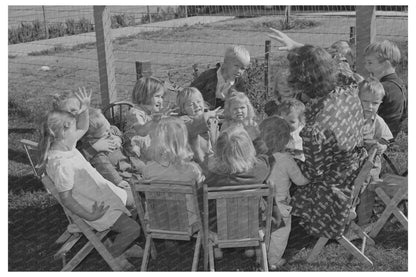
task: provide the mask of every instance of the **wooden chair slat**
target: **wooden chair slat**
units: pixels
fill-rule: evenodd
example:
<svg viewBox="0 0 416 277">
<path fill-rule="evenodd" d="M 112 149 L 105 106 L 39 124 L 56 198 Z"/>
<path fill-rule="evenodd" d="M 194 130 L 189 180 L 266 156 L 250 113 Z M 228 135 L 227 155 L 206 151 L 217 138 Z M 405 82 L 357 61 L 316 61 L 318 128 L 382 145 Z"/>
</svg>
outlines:
<svg viewBox="0 0 416 277">
<path fill-rule="evenodd" d="M 217 222 L 218 239 L 220 240 L 227 239 L 228 234 L 228 230 L 227 229 L 228 225 L 227 220 L 228 222 L 227 213 L 227 200 L 225 199 L 217 199 L 216 205 L 217 209 Z"/>
<path fill-rule="evenodd" d="M 244 237 L 244 234 L 240 234 L 241 229 L 239 228 L 241 225 L 241 220 L 239 216 L 238 215 L 238 198 L 228 198 L 227 201 L 227 205 L 226 203 L 227 209 L 227 238 L 232 239 L 236 239 L 242 237 Z"/>
<path fill-rule="evenodd" d="M 237 209 L 238 213 L 238 217 L 240 221 L 239 224 L 239 232 L 241 235 L 241 237 L 247 237 L 249 234 L 249 220 L 248 215 L 249 213 L 248 198 L 244 197 L 245 198 L 240 198 L 236 201 L 238 201 L 238 207 Z"/>
</svg>

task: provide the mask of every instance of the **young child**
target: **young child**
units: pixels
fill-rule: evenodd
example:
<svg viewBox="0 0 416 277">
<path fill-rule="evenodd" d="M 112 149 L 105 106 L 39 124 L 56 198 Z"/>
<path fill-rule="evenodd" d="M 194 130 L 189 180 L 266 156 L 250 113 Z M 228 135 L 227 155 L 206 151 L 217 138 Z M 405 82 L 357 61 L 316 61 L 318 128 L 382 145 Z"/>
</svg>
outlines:
<svg viewBox="0 0 416 277">
<path fill-rule="evenodd" d="M 136 83 L 132 93 L 132 102 L 135 106 L 130 109 L 126 115 L 126 124 L 124 133 L 126 153 L 133 159 L 137 167 L 142 169 L 144 167 L 144 163 L 147 159 L 146 155 L 146 151 L 150 144 L 149 132 L 154 126 L 153 115 L 162 112 L 163 105 L 164 87 L 163 82 L 153 77 L 141 77 Z"/>
<path fill-rule="evenodd" d="M 274 99 L 270 101 L 265 105 L 264 109 L 267 116 L 271 116 L 277 114 L 278 110 L 278 105 L 286 99 L 289 99 L 297 97 L 296 93 L 289 87 L 288 82 L 288 76 L 291 74 L 287 68 L 283 68 L 278 71 L 275 77 L 274 82 Z"/>
<path fill-rule="evenodd" d="M 267 146 L 270 154 L 274 157 L 274 161 L 268 181 L 274 186 L 275 192 L 275 200 L 285 226 L 278 229 L 272 232 L 268 257 L 269 266 L 271 270 L 275 270 L 287 262 L 282 257 L 286 247 L 291 227 L 291 211 L 289 190 L 292 182 L 298 186 L 302 186 L 308 184 L 309 180 L 305 178 L 291 155 L 284 151 L 291 137 L 289 124 L 283 119 L 276 116 L 272 116 L 262 121 L 260 125 L 260 136 Z"/>
<path fill-rule="evenodd" d="M 127 192 L 103 178 L 85 159 L 75 147 L 76 143 L 85 133 L 88 129 L 88 109 L 90 97 L 84 90 L 76 94 L 81 104 L 78 125 L 82 127 L 77 129 L 76 119 L 71 113 L 63 111 L 53 111 L 48 114 L 41 127 L 41 138 L 39 144 L 40 155 L 39 168 L 45 168 L 47 175 L 51 178 L 59 193 L 61 203 L 69 210 L 84 219 L 93 228 L 99 232 L 109 228 L 118 234 L 108 251 L 127 269 L 133 266 L 125 261 L 125 257 L 142 257 L 142 250 L 137 244 L 125 251 L 140 235 L 140 227 L 138 223 L 129 217 L 130 213 L 125 206 L 128 200 Z"/>
<path fill-rule="evenodd" d="M 393 137 L 392 133 L 387 125 L 381 117 L 377 113 L 379 107 L 385 94 L 382 84 L 375 77 L 370 77 L 359 84 L 359 96 L 362 104 L 364 117 L 363 135 L 364 143 L 367 149 L 370 149 L 374 144 L 377 145 L 377 153 L 374 164 L 374 168 L 370 172 L 370 179 L 367 184 L 374 181 L 380 181 L 379 177 L 381 170 L 381 162 L 380 155 L 387 149 L 388 143 Z M 368 224 L 370 220 L 375 197 L 374 191 L 369 191 L 364 185 L 360 198 L 360 203 L 357 207 L 358 226 L 364 226 Z"/>
<path fill-rule="evenodd" d="M 143 170 L 143 178 L 146 180 L 168 180 L 186 182 L 195 181 L 199 186 L 204 179 L 201 168 L 196 163 L 191 161 L 193 154 L 188 143 L 188 132 L 184 123 L 181 119 L 173 117 L 167 117 L 161 119 L 157 124 L 154 130 L 151 131 L 151 143 L 149 151 L 151 159 L 146 165 Z M 190 222 L 196 222 L 195 208 L 192 200 L 190 197 L 187 201 L 187 209 Z"/>
<path fill-rule="evenodd" d="M 217 117 L 217 114 L 221 112 L 217 110 L 205 112 L 205 104 L 202 95 L 197 88 L 189 87 L 181 89 L 177 96 L 177 104 L 179 108 L 179 113 L 180 117 L 185 123 L 187 127 L 189 135 L 189 141 L 191 148 L 194 153 L 194 159 L 202 166 L 206 166 L 204 165 L 207 155 L 212 154 L 212 142 L 211 144 L 212 136 L 217 135 L 211 133 L 210 127 L 207 120 L 211 117 Z"/>
<path fill-rule="evenodd" d="M 222 186 L 232 186 L 256 184 L 261 184 L 266 180 L 270 172 L 267 156 L 256 156 L 256 152 L 254 146 L 250 137 L 246 130 L 240 125 L 233 125 L 221 132 L 215 146 L 214 156 L 212 156 L 209 162 L 209 172 L 205 181 L 209 187 Z M 214 248 L 216 258 L 222 258 L 222 251 L 218 248 Z M 253 249 L 247 249 L 245 255 L 250 257 L 254 255 Z M 217 226 L 211 226 L 215 232 Z M 214 213 L 211 217 L 215 217 Z"/>
<path fill-rule="evenodd" d="M 394 68 L 400 63 L 400 50 L 393 42 L 386 40 L 383 41 L 371 43 L 365 50 L 365 68 L 369 73 L 380 81 L 384 88 L 385 94 L 380 105 L 378 113 L 384 120 L 392 132 L 394 139 L 401 129 L 401 122 L 405 119 L 406 115 L 407 92 L 403 82 L 397 75 Z"/>
<path fill-rule="evenodd" d="M 196 87 L 202 94 L 204 99 L 212 108 L 223 107 L 225 99 L 232 90 L 242 91 L 245 92 L 246 90 L 242 76 L 250 62 L 250 56 L 248 51 L 243 46 L 235 46 L 228 47 L 225 52 L 223 64 L 219 67 L 208 70 L 204 72 L 191 83 L 189 87 Z"/>
<path fill-rule="evenodd" d="M 305 105 L 300 101 L 296 99 L 292 98 L 292 99 L 288 98 L 279 105 L 277 114 L 285 120 L 289 124 L 290 128 L 290 139 L 286 147 L 287 151 L 291 153 L 295 159 L 298 159 L 305 162 L 305 158 L 303 152 L 302 139 L 299 134 L 304 126 L 305 118 L 304 120 Z"/>
<path fill-rule="evenodd" d="M 123 179 L 123 177 L 128 178 L 132 176 L 130 172 L 131 170 L 131 166 L 126 156 L 123 154 L 121 144 L 122 144 L 121 137 L 122 135 L 116 126 L 111 126 L 99 109 L 93 109 L 91 108 L 89 112 L 89 129 L 82 139 L 82 141 L 90 144 L 94 144 L 98 140 L 102 138 L 107 138 L 113 140 L 117 148 L 112 151 L 101 151 L 89 159 L 87 159 L 91 164 L 103 177 L 119 187 L 126 189 L 130 189 L 128 182 Z"/>
<path fill-rule="evenodd" d="M 225 102 L 224 109 L 224 120 L 221 127 L 221 131 L 226 129 L 230 126 L 235 125 L 240 125 L 244 127 L 250 136 L 253 141 L 257 138 L 259 134 L 257 122 L 255 120 L 255 112 L 253 107 L 249 99 L 245 93 L 241 92 L 232 92 Z"/>
</svg>

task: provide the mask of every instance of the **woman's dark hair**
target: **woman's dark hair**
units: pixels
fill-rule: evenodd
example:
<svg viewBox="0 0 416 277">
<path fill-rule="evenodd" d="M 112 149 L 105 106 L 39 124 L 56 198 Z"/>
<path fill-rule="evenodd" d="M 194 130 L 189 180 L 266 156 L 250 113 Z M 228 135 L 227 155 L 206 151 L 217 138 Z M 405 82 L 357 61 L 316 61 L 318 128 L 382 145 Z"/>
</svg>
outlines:
<svg viewBox="0 0 416 277">
<path fill-rule="evenodd" d="M 301 91 L 311 98 L 321 97 L 326 95 L 335 88 L 337 80 L 337 69 L 336 64 L 329 53 L 321 47 L 309 45 L 304 45 L 304 46 L 291 50 L 288 55 L 290 74 L 288 80 L 290 86 Z"/>
</svg>

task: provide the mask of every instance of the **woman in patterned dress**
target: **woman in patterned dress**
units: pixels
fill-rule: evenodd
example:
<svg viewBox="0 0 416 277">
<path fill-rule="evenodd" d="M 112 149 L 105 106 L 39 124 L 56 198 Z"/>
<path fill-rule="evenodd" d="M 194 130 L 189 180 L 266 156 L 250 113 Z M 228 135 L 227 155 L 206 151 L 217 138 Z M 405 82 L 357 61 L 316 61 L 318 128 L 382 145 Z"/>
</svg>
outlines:
<svg viewBox="0 0 416 277">
<path fill-rule="evenodd" d="M 273 37 L 286 45 L 286 49 L 290 51 L 288 55 L 290 72 L 289 83 L 293 88 L 306 95 L 308 100 L 305 114 L 306 124 L 300 134 L 303 140 L 303 148 L 306 162 L 299 164 L 303 175 L 311 181 L 308 186 L 300 187 L 294 192 L 291 203 L 293 207 L 292 214 L 300 217 L 300 223 L 309 234 L 316 236 L 330 238 L 338 238 L 343 234 L 350 210 L 350 199 L 354 180 L 358 173 L 361 157 L 357 147 L 362 144 L 362 134 L 363 116 L 356 82 L 351 79 L 347 82 L 340 82 L 339 73 L 336 63 L 328 52 L 320 47 L 309 45 L 302 45 L 289 39 L 286 35 L 278 31 L 279 39 L 275 36 Z"/>
</svg>

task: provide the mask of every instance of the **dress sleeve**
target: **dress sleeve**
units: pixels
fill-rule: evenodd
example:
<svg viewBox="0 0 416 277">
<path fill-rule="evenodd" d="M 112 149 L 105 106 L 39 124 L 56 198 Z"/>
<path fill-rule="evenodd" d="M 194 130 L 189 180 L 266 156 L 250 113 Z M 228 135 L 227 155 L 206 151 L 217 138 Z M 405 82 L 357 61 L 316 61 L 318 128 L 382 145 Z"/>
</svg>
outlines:
<svg viewBox="0 0 416 277">
<path fill-rule="evenodd" d="M 74 172 L 72 166 L 68 163 L 69 164 L 58 162 L 57 163 L 53 165 L 51 169 L 53 171 L 53 175 L 48 173 L 48 176 L 50 176 L 54 183 L 58 191 L 58 192 L 62 192 L 67 191 L 72 189 L 74 185 Z"/>
</svg>

